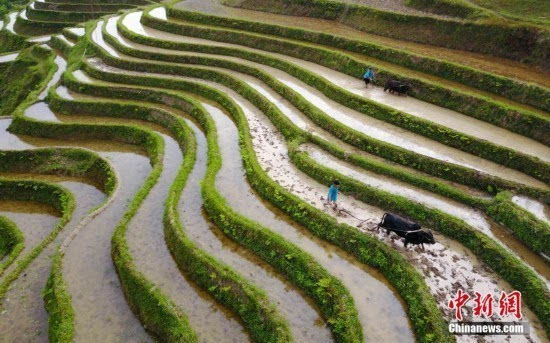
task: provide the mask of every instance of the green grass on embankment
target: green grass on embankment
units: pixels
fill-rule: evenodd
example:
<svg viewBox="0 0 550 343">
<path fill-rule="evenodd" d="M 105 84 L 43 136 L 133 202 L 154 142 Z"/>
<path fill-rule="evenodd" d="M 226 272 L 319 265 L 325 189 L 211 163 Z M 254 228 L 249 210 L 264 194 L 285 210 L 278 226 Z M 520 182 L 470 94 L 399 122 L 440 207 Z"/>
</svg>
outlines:
<svg viewBox="0 0 550 343">
<path fill-rule="evenodd" d="M 32 201 L 51 206 L 62 214 L 62 216 L 53 229 L 44 239 L 22 258 L 18 262 L 3 279 L 0 285 L 0 302 L 2 301 L 12 282 L 16 280 L 19 276 L 27 267 L 44 249 L 49 244 L 56 238 L 59 233 L 71 219 L 75 206 L 75 201 L 73 195 L 66 189 L 57 185 L 41 181 L 8 179 L 0 179 L 0 200 Z"/>
<path fill-rule="evenodd" d="M 467 0 L 405 0 L 405 3 L 409 6 L 425 11 L 459 18 L 474 20 L 491 16 L 491 13 L 480 7 L 473 4 Z"/>
<path fill-rule="evenodd" d="M 0 110 L 0 115 L 11 115 L 16 108 L 32 93 L 40 89 L 44 85 L 44 81 L 51 77 L 55 71 L 56 66 L 53 62 L 55 57 L 55 53 L 39 46 L 34 46 L 22 51 L 17 58 L 0 76 Z"/>
<path fill-rule="evenodd" d="M 24 236 L 15 223 L 8 218 L 0 215 L 0 276 L 6 268 L 18 257 L 24 247 Z"/>
</svg>

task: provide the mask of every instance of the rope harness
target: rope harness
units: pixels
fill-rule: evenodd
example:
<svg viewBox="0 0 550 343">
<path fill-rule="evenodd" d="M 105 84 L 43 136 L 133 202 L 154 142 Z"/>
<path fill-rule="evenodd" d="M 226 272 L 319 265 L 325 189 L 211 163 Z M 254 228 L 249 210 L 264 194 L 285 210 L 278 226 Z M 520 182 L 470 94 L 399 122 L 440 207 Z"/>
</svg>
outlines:
<svg viewBox="0 0 550 343">
<path fill-rule="evenodd" d="M 363 219 L 359 218 L 356 216 L 350 211 L 346 209 L 342 208 L 337 208 L 338 214 L 339 214 L 343 213 L 348 215 L 359 221 L 359 224 L 356 226 L 359 228 L 366 222 L 370 219 Z M 401 230 L 395 229 L 391 228 L 393 229 L 389 229 L 390 231 L 403 233 L 407 235 L 411 233 L 423 232 L 423 230 L 421 229 L 409 231 L 407 230 Z M 381 226 L 382 222 L 381 222 L 372 228 L 367 228 L 367 229 L 371 230 L 383 228 L 385 227 Z M 325 207 L 326 206 L 330 205 L 328 203 L 324 203 Z M 422 240 L 424 240 L 424 237 L 422 237 Z M 382 220 L 385 218 L 383 216 Z"/>
</svg>

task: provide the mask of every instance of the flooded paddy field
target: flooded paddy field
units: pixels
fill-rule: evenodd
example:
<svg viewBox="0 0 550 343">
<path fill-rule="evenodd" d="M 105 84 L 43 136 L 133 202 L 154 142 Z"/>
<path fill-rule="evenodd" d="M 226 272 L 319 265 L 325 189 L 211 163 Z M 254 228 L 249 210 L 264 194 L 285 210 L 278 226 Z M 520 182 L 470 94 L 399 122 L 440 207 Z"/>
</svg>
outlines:
<svg viewBox="0 0 550 343">
<path fill-rule="evenodd" d="M 23 202 L 7 187 L 0 196 L 0 341 L 11 342 L 362 342 L 549 342 L 550 263 L 550 147 L 529 132 L 545 132 L 550 114 L 508 93 L 492 92 L 368 55 L 285 36 L 268 25 L 309 30 L 326 35 L 367 42 L 422 58 L 435 58 L 518 85 L 530 85 L 544 96 L 550 85 L 550 74 L 524 63 L 481 54 L 443 48 L 373 35 L 327 20 L 286 16 L 226 6 L 219 0 L 189 0 L 158 4 L 134 0 L 77 2 L 44 0 L 14 9 L 0 20 L 1 33 L 26 43 L 0 56 L 0 79 L 7 77 L 27 45 L 42 44 L 51 55 L 50 70 L 9 116 L 0 117 L 0 163 L 13 163 L 18 168 L 2 167 L 0 185 L 36 182 Z M 471 99 L 487 109 L 528 124 L 533 117 L 543 126 L 509 130 L 513 125 L 472 114 L 468 107 L 390 93 L 377 84 L 366 85 L 361 75 L 350 75 L 332 61 L 333 52 L 442 88 L 457 99 Z M 464 322 L 523 324 L 529 333 L 514 335 L 453 335 L 448 324 L 457 322 L 455 303 L 461 291 L 471 296 L 461 312 Z M 377 9 L 434 17 L 396 1 L 376 3 Z M 68 208 L 57 209 L 39 192 L 45 184 L 58 189 Z M 406 219 L 392 233 L 376 228 L 388 212 Z M 522 292 L 519 308 L 501 312 L 513 291 Z M 473 311 L 476 295 L 492 298 L 490 315 L 486 306 Z M 326 202 L 333 179 L 340 179 L 335 204 Z M 48 36 L 27 39 L 34 26 L 51 30 Z M 326 61 L 309 56 L 307 48 L 326 52 Z M 53 150 L 44 167 L 33 163 Z M 232 20 L 252 21 L 251 26 L 229 25 Z M 78 27 L 75 18 L 98 19 Z M 32 168 L 10 158 L 18 153 Z"/>
</svg>

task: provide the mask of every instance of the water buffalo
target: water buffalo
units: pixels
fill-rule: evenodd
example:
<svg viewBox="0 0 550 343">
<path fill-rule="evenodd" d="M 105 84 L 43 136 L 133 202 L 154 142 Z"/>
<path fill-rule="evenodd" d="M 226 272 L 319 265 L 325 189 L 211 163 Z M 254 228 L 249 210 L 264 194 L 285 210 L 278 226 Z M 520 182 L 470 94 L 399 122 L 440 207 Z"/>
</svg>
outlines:
<svg viewBox="0 0 550 343">
<path fill-rule="evenodd" d="M 409 91 L 411 85 L 402 83 L 396 80 L 388 80 L 385 85 L 384 90 L 384 91 L 389 90 L 390 94 L 394 94 L 396 91 L 398 95 L 405 94 Z"/>
<path fill-rule="evenodd" d="M 399 236 L 405 238 L 405 249 L 409 243 L 416 245 L 420 244 L 424 251 L 424 243 L 429 244 L 434 244 L 435 242 L 432 232 L 423 230 L 419 224 L 410 222 L 403 218 L 395 214 L 389 213 L 385 213 L 382 217 L 381 222 L 377 225 L 377 229 L 384 228 L 386 229 L 386 233 L 394 232 Z"/>
</svg>

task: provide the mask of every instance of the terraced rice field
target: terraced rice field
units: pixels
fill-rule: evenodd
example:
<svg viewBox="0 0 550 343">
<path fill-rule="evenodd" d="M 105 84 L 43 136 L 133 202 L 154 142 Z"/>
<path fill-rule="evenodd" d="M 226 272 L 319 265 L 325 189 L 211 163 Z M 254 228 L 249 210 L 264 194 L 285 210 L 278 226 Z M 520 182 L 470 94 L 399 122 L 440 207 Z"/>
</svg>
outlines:
<svg viewBox="0 0 550 343">
<path fill-rule="evenodd" d="M 47 76 L 25 92 L 12 111 L 0 117 L 0 342 L 361 342 L 550 342 L 550 103 L 550 74 L 520 62 L 375 36 L 340 25 L 332 30 L 325 19 L 297 18 L 224 6 L 217 0 L 191 0 L 162 4 L 144 1 L 37 0 L 0 21 L 1 33 L 29 48 L 0 55 L 0 73 L 8 73 L 30 54 L 43 56 Z M 450 335 L 447 326 L 456 316 L 449 303 L 459 290 L 493 295 L 496 303 L 502 292 L 521 291 L 523 317 L 475 316 L 470 306 L 463 309 L 464 321 L 523 321 L 530 332 L 525 335 Z M 437 243 L 404 247 L 403 238 L 375 229 L 385 212 L 398 213 L 432 232 Z M 408 96 L 391 95 L 382 88 L 388 79 L 404 79 L 412 86 Z M 326 205 L 324 198 L 333 179 L 341 180 L 338 210 Z M 362 53 L 338 45 L 339 39 L 374 45 Z M 376 83 L 366 86 L 360 76 L 369 65 L 378 71 Z M 418 66 L 382 55 L 381 50 L 416 60 Z M 458 76 L 440 71 L 452 67 Z"/>
</svg>

